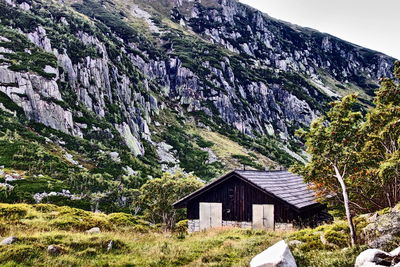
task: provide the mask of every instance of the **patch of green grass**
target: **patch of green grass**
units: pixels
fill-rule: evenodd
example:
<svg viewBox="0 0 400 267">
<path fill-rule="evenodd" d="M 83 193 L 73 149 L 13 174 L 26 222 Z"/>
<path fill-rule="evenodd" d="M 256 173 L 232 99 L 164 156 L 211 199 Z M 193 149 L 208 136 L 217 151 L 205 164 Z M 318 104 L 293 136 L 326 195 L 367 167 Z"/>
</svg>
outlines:
<svg viewBox="0 0 400 267">
<path fill-rule="evenodd" d="M 357 256 L 368 247 L 365 246 L 360 246 L 358 247 L 335 250 L 324 250 L 316 249 L 311 251 L 305 252 L 295 248 L 292 252 L 295 258 L 298 267 L 353 267 Z"/>
</svg>

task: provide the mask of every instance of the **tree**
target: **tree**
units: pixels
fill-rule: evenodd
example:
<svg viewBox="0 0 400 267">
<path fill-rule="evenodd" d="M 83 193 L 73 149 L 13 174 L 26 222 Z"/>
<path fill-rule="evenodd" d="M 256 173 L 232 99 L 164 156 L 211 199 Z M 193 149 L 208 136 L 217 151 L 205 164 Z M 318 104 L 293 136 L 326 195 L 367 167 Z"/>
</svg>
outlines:
<svg viewBox="0 0 400 267">
<path fill-rule="evenodd" d="M 202 187 L 203 183 L 198 180 L 193 174 L 185 174 L 181 172 L 178 172 L 174 174 L 166 173 L 165 172 L 161 178 L 150 180 L 140 188 L 140 202 L 143 209 L 144 215 L 151 223 L 162 223 L 170 229 L 173 228 L 178 218 L 183 216 L 182 211 L 179 212 L 172 206 L 174 202 Z"/>
<path fill-rule="evenodd" d="M 307 151 L 311 156 L 311 160 L 305 165 L 297 165 L 292 170 L 301 174 L 305 177 L 305 181 L 313 184 L 320 196 L 331 196 L 341 201 L 344 205 L 350 230 L 351 240 L 351 244 L 355 246 L 356 240 L 356 234 L 353 222 L 347 185 L 351 183 L 352 174 L 358 171 L 359 152 L 361 149 L 363 139 L 360 131 L 363 120 L 363 116 L 360 112 L 354 111 L 357 98 L 357 95 L 350 95 L 345 97 L 340 101 L 332 103 L 332 108 L 326 115 L 321 117 L 313 122 L 308 131 L 301 130 L 297 133 L 306 141 Z"/>
<path fill-rule="evenodd" d="M 396 80 L 386 78 L 382 80 L 380 89 L 378 90 L 374 101 L 375 107 L 370 110 L 366 117 L 366 121 L 363 127 L 363 134 L 367 137 L 362 151 L 363 165 L 369 167 L 362 173 L 363 179 L 368 179 L 375 187 L 369 191 L 370 200 L 371 198 L 376 208 L 393 207 L 400 201 L 400 85 L 398 81 L 400 78 L 400 62 L 396 62 L 394 74 Z"/>
</svg>

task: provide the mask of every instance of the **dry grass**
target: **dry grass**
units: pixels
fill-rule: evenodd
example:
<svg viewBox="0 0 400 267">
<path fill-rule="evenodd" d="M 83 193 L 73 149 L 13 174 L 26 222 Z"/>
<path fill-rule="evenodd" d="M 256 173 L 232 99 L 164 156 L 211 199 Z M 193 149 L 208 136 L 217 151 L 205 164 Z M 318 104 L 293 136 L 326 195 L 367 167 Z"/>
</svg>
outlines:
<svg viewBox="0 0 400 267">
<path fill-rule="evenodd" d="M 152 231 L 145 233 L 138 232 L 135 227 L 106 227 L 104 220 L 109 216 L 102 214 L 93 214 L 85 220 L 103 220 L 103 231 L 99 234 L 87 234 L 81 229 L 60 230 L 57 226 L 51 224 L 51 217 L 60 217 L 60 210 L 52 211 L 54 206 L 43 205 L 44 208 L 50 207 L 45 213 L 39 212 L 36 208 L 26 205 L 1 205 L 3 208 L 14 209 L 14 214 L 20 214 L 13 217 L 13 224 L 8 224 L 1 234 L 1 238 L 8 236 L 18 236 L 18 242 L 12 245 L 0 247 L 0 262 L 11 265 L 18 264 L 25 266 L 246 266 L 251 258 L 256 254 L 280 239 L 277 233 L 270 233 L 263 231 L 232 229 L 218 229 L 192 234 L 182 238 L 172 232 L 164 232 Z M 61 247 L 63 252 L 57 256 L 52 256 L 47 253 L 48 245 L 56 245 Z M 113 248 L 107 252 L 107 245 L 113 240 Z M 28 213 L 18 212 L 23 210 Z M 70 209 L 63 207 L 59 209 Z"/>
<path fill-rule="evenodd" d="M 224 162 L 226 162 L 227 169 L 239 169 L 243 167 L 238 160 L 232 157 L 234 155 L 239 155 L 248 156 L 254 154 L 255 156 L 254 161 L 258 163 L 263 166 L 276 166 L 276 163 L 271 160 L 263 155 L 259 153 L 249 150 L 243 147 L 237 143 L 222 135 L 218 133 L 205 130 L 206 129 L 196 129 L 196 133 L 202 137 L 206 140 L 215 144 L 212 147 L 213 152 Z"/>
<path fill-rule="evenodd" d="M 0 246 L 0 260 L 1 266 L 248 266 L 250 259 L 281 239 L 290 240 L 296 239 L 303 241 L 302 245 L 292 249 L 299 267 L 326 267 L 331 266 L 342 267 L 353 266 L 355 258 L 362 248 L 347 249 L 343 250 L 346 245 L 346 225 L 341 221 L 329 226 L 322 226 L 317 229 L 308 229 L 292 232 L 270 232 L 259 230 L 249 230 L 232 228 L 214 229 L 184 236 L 169 232 L 164 232 L 154 227 L 149 226 L 133 216 L 119 213 L 110 215 L 88 212 L 76 209 L 45 204 L 36 205 L 16 204 L 0 204 L 0 240 L 9 236 L 16 236 L 19 240 L 12 245 Z M 48 245 L 57 245 L 62 249 L 62 253 L 54 256 L 48 254 L 47 249 Z M 95 226 L 101 227 L 102 232 L 98 234 L 89 234 L 84 231 Z M 325 237 L 335 245 L 323 245 L 319 237 L 319 233 L 324 233 Z M 111 251 L 106 249 L 111 240 L 113 244 Z"/>
</svg>

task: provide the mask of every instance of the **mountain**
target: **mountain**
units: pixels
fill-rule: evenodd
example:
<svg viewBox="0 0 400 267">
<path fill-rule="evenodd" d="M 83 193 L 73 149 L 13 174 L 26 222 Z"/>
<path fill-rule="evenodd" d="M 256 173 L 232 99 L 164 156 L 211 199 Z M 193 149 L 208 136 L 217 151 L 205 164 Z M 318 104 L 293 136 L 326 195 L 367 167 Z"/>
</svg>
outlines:
<svg viewBox="0 0 400 267">
<path fill-rule="evenodd" d="M 23 175 L 48 175 L 50 179 L 63 179 L 71 173 L 86 171 L 107 176 L 111 180 L 126 175 L 146 178 L 159 175 L 161 171 L 182 168 L 206 180 L 212 179 L 227 170 L 245 165 L 257 169 L 282 167 L 305 158 L 301 144 L 294 135 L 295 129 L 308 126 L 313 119 L 324 112 L 329 102 L 351 92 L 358 92 L 367 107 L 381 77 L 391 76 L 394 59 L 381 53 L 369 50 L 320 32 L 278 20 L 234 0 L 103 0 L 0 0 L 0 165 L 23 172 Z"/>
</svg>

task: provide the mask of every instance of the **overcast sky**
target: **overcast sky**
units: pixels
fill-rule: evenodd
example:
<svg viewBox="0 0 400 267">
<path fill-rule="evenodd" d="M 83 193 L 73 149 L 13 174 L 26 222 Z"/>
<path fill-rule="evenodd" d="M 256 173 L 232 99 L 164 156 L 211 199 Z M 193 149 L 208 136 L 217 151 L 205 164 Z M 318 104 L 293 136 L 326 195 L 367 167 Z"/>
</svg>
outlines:
<svg viewBox="0 0 400 267">
<path fill-rule="evenodd" d="M 400 60 L 400 0 L 297 0 L 239 0 L 242 2 L 252 6 L 268 14 L 273 17 L 299 25 L 316 29 L 322 32 L 326 32 L 338 37 L 356 44 L 382 52 Z"/>
</svg>

